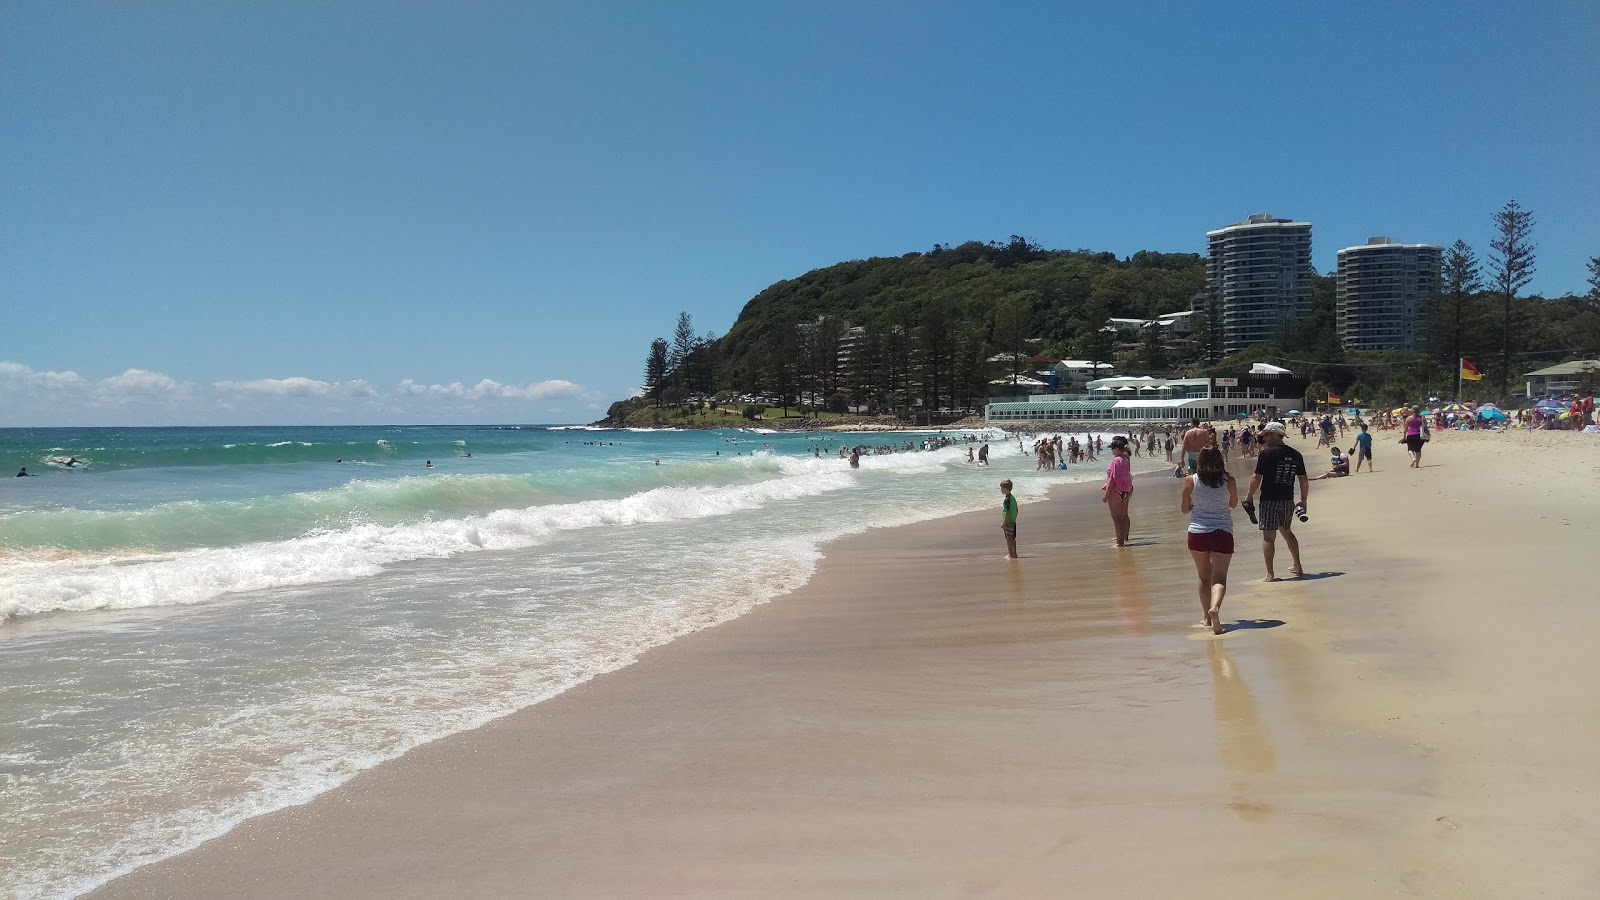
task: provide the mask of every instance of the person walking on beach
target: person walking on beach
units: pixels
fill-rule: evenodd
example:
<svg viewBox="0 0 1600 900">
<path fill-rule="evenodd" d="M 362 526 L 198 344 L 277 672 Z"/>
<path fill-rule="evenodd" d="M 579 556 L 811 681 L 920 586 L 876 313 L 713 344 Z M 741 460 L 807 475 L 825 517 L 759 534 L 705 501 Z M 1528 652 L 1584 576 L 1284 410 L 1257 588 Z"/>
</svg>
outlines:
<svg viewBox="0 0 1600 900">
<path fill-rule="evenodd" d="M 1199 453 L 1199 473 L 1186 477 L 1182 491 L 1181 511 L 1190 515 L 1187 544 L 1199 578 L 1199 597 L 1205 624 L 1216 635 L 1224 632 L 1219 610 L 1226 595 L 1227 575 L 1234 549 L 1231 509 L 1238 505 L 1237 482 L 1227 471 L 1225 460 L 1216 448 L 1206 448 Z"/>
<path fill-rule="evenodd" d="M 1355 436 L 1356 446 L 1356 459 L 1354 472 L 1359 473 L 1362 461 L 1366 461 L 1369 474 L 1373 472 L 1372 439 L 1366 423 L 1358 423 L 1359 433 Z"/>
<path fill-rule="evenodd" d="M 1212 434 L 1202 427 L 1199 418 L 1194 418 L 1191 423 L 1191 427 L 1183 432 L 1181 438 L 1185 467 L 1185 474 L 1193 474 L 1198 471 L 1198 457 L 1200 451 L 1212 443 Z"/>
<path fill-rule="evenodd" d="M 1406 420 L 1404 436 L 1402 441 L 1407 447 L 1411 460 L 1409 468 L 1420 468 L 1420 462 L 1423 444 L 1427 439 L 1426 435 L 1428 430 L 1425 418 L 1421 415 L 1420 410 L 1413 410 Z"/>
<path fill-rule="evenodd" d="M 1006 479 L 999 484 L 1002 495 L 1002 530 L 1007 548 L 1007 559 L 1019 559 L 1016 547 L 1016 524 L 1018 509 L 1018 505 L 1012 493 L 1013 485 L 1010 479 Z"/>
<path fill-rule="evenodd" d="M 1301 500 L 1300 511 L 1304 512 L 1308 503 L 1309 481 L 1302 454 L 1284 443 L 1286 429 L 1282 423 L 1272 422 L 1263 427 L 1261 436 L 1265 447 L 1257 457 L 1257 464 L 1244 501 L 1246 511 L 1251 512 L 1256 491 L 1261 490 L 1258 524 L 1263 536 L 1262 548 L 1268 582 L 1276 581 L 1274 562 L 1277 535 L 1281 532 L 1292 557 L 1291 576 L 1297 578 L 1303 574 L 1298 541 L 1292 530 L 1292 522 L 1295 516 L 1294 489 L 1298 481 Z"/>
<path fill-rule="evenodd" d="M 1112 460 L 1107 469 L 1107 480 L 1102 487 L 1103 501 L 1107 504 L 1115 531 L 1115 547 L 1122 548 L 1128 545 L 1131 522 L 1128 510 L 1133 490 L 1130 457 L 1131 453 L 1128 448 L 1126 438 L 1119 435 L 1111 441 Z"/>
</svg>

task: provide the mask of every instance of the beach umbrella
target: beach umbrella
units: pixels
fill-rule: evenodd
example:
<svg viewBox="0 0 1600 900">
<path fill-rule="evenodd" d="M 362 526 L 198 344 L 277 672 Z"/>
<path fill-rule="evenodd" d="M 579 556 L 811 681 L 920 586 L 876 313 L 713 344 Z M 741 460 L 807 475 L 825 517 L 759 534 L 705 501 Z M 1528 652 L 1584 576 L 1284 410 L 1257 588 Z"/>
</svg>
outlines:
<svg viewBox="0 0 1600 900">
<path fill-rule="evenodd" d="M 1506 421 L 1508 418 L 1506 414 L 1502 412 L 1497 408 L 1485 407 L 1478 411 L 1479 418 L 1489 421 Z"/>
<path fill-rule="evenodd" d="M 1303 413 L 1297 409 L 1288 410 L 1286 414 L 1291 416 L 1300 415 Z"/>
<path fill-rule="evenodd" d="M 1448 404 L 1442 408 L 1445 413 L 1462 413 L 1470 411 L 1469 407 L 1458 402 Z"/>
<path fill-rule="evenodd" d="M 1360 416 L 1360 411 L 1355 408 L 1347 408 L 1343 411 L 1346 415 L 1358 417 Z"/>
</svg>

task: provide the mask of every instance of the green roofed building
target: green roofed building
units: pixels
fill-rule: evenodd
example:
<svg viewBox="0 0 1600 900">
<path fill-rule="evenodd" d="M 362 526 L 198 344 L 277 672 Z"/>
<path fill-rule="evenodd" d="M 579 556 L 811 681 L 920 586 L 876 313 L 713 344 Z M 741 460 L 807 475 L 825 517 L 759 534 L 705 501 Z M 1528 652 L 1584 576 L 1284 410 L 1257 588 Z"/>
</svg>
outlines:
<svg viewBox="0 0 1600 900">
<path fill-rule="evenodd" d="M 1075 421 L 1149 423 L 1177 423 L 1193 419 L 1216 420 L 1235 418 L 1264 410 L 1273 415 L 1302 406 L 1309 381 L 1279 367 L 1258 363 L 1248 373 L 1233 377 L 1212 377 L 1181 379 L 1159 379 L 1151 377 L 1112 377 L 1090 381 L 1087 394 L 1032 394 L 1025 400 L 1000 397 L 986 406 L 986 418 L 990 423 Z"/>
</svg>

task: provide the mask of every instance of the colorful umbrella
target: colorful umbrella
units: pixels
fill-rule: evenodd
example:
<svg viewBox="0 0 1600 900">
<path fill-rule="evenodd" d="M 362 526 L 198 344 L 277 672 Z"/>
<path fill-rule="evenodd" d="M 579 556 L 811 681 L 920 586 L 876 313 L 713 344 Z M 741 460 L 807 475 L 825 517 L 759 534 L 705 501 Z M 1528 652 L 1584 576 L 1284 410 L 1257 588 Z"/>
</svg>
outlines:
<svg viewBox="0 0 1600 900">
<path fill-rule="evenodd" d="M 1470 408 L 1458 402 L 1454 402 L 1446 405 L 1441 409 L 1447 413 L 1462 413 L 1469 412 Z"/>
</svg>

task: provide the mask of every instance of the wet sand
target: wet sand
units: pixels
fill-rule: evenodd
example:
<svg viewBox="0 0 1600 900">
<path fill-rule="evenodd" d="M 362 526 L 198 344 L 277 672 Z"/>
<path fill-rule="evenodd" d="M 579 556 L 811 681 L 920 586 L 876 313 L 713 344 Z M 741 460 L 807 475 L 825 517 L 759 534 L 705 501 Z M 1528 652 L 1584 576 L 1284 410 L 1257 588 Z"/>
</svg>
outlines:
<svg viewBox="0 0 1600 900">
<path fill-rule="evenodd" d="M 1133 549 L 1110 548 L 1110 524 L 1093 486 L 1066 486 L 1020 513 L 1020 562 L 1004 561 L 997 511 L 872 532 L 834 545 L 811 583 L 745 617 L 648 652 L 638 663 L 488 726 L 424 746 L 304 805 L 250 821 L 214 842 L 114 881 L 94 897 L 657 897 L 661 896 L 1572 897 L 1600 892 L 1600 693 L 1593 551 L 1600 546 L 1600 443 L 1520 442 L 1441 434 L 1421 470 L 1404 470 L 1404 451 L 1378 435 L 1379 473 L 1312 485 L 1311 522 L 1300 528 L 1310 579 L 1264 585 L 1257 543 L 1242 515 L 1224 637 L 1203 634 L 1174 478 L 1140 477 L 1133 502 Z M 1322 454 L 1296 441 L 1314 467 Z"/>
</svg>

